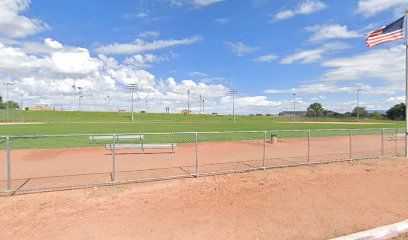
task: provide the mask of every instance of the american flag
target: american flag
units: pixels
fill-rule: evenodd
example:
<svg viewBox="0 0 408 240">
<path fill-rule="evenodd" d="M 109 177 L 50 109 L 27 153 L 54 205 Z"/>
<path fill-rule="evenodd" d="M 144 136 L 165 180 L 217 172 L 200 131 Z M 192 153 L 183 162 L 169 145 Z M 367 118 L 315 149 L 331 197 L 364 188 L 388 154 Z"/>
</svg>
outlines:
<svg viewBox="0 0 408 240">
<path fill-rule="evenodd" d="M 404 20 L 405 16 L 397 20 L 386 26 L 366 34 L 367 35 L 368 35 L 366 42 L 366 47 L 371 47 L 379 45 L 383 43 L 402 39 L 404 38 L 403 34 L 403 30 Z"/>
</svg>

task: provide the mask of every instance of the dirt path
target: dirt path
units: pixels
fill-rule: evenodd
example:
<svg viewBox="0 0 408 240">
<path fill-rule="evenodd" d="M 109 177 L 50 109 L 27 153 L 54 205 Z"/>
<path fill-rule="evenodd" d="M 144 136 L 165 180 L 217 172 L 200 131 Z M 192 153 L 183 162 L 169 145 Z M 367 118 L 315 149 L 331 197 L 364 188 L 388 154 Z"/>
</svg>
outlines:
<svg viewBox="0 0 408 240">
<path fill-rule="evenodd" d="M 325 122 L 307 121 L 286 121 L 288 122 L 283 122 L 281 123 L 296 124 L 323 124 L 340 125 L 372 125 L 393 124 L 391 123 L 371 122 Z"/>
<path fill-rule="evenodd" d="M 16 195 L 12 197 L 0 197 L 0 221 L 2 225 L 0 235 L 3 239 L 240 239 L 324 239 L 352 233 L 408 219 L 408 160 L 401 158 L 361 161 L 350 163 L 336 163 L 303 167 L 287 168 L 193 179 L 183 179 L 157 182 L 65 191 Z"/>
</svg>

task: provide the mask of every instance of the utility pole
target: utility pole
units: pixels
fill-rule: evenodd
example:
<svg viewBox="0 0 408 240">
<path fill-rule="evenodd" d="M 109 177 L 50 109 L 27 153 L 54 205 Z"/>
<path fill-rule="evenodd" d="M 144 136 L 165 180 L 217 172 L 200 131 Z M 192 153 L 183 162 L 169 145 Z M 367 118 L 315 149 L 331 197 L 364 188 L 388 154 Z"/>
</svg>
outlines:
<svg viewBox="0 0 408 240">
<path fill-rule="evenodd" d="M 134 90 L 136 89 L 137 85 L 136 83 L 131 83 L 127 85 L 128 89 L 132 90 L 131 91 L 131 121 L 133 124 L 134 120 Z"/>
<path fill-rule="evenodd" d="M 15 85 L 14 84 L 10 82 L 6 82 L 6 83 L 3 84 L 6 86 L 6 101 L 5 99 L 6 107 L 6 123 L 10 122 L 9 121 L 9 104 L 10 106 L 9 102 L 8 93 L 9 86 Z"/>
<path fill-rule="evenodd" d="M 357 94 L 357 119 L 359 123 L 360 120 L 360 98 L 359 100 L 360 91 L 363 89 L 358 89 L 356 90 Z"/>
<path fill-rule="evenodd" d="M 293 95 L 293 121 L 295 121 L 296 117 L 296 93 L 291 94 Z"/>
<path fill-rule="evenodd" d="M 232 89 L 230 92 L 231 96 L 232 94 L 233 104 L 233 120 L 234 124 L 236 122 L 235 117 L 235 95 L 237 95 L 238 91 L 236 89 Z"/>
</svg>

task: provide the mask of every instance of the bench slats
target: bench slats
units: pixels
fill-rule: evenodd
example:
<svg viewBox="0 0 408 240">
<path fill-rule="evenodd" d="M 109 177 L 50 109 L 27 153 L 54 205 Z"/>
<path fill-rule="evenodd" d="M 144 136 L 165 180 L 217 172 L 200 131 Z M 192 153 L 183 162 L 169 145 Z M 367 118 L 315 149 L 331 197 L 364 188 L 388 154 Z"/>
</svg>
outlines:
<svg viewBox="0 0 408 240">
<path fill-rule="evenodd" d="M 117 135 L 116 137 L 115 135 L 115 140 L 144 140 L 144 135 Z M 89 140 L 95 142 L 95 141 L 104 140 L 113 140 L 113 135 L 100 135 L 96 136 L 89 136 Z"/>
<path fill-rule="evenodd" d="M 136 150 L 155 149 L 172 149 L 177 148 L 177 144 L 176 143 L 172 143 L 170 144 L 115 144 L 115 150 Z M 113 150 L 113 144 L 107 144 L 105 147 L 106 149 Z"/>
</svg>

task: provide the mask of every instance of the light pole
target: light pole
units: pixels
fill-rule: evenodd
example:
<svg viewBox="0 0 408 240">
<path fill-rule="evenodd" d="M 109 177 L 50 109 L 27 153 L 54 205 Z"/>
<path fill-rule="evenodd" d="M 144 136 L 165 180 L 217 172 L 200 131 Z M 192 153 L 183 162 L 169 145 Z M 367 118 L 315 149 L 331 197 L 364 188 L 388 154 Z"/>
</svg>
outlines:
<svg viewBox="0 0 408 240">
<path fill-rule="evenodd" d="M 105 109 L 105 112 L 107 112 L 107 97 L 104 98 L 105 102 L 105 107 L 104 105 Z"/>
<path fill-rule="evenodd" d="M 188 111 L 190 114 L 190 90 L 187 90 L 188 100 Z"/>
<path fill-rule="evenodd" d="M 75 111 L 75 92 L 76 88 L 75 84 L 75 80 L 73 80 L 72 91 L 72 111 Z"/>
<path fill-rule="evenodd" d="M 148 101 L 146 99 L 145 101 L 145 113 L 147 113 L 147 105 Z"/>
<path fill-rule="evenodd" d="M 232 89 L 230 92 L 231 96 L 232 94 L 233 104 L 233 120 L 234 124 L 236 122 L 235 119 L 235 95 L 239 92 L 235 89 Z"/>
<path fill-rule="evenodd" d="M 357 110 L 356 108 L 357 112 L 357 119 L 359 123 L 360 120 L 360 109 L 359 105 L 360 107 L 360 102 L 359 98 L 360 92 L 362 89 L 358 89 L 356 90 L 357 94 Z"/>
<path fill-rule="evenodd" d="M 24 110 L 23 105 L 24 100 L 24 96 L 25 95 L 21 94 L 20 107 L 21 110 Z"/>
<path fill-rule="evenodd" d="M 203 112 L 204 115 L 205 113 L 205 107 L 204 109 L 205 104 L 205 100 L 203 98 L 202 102 Z"/>
<path fill-rule="evenodd" d="M 136 83 L 131 83 L 127 85 L 128 89 L 132 90 L 131 91 L 131 121 L 133 124 L 134 120 L 134 90 L 136 89 L 137 85 Z"/>
<path fill-rule="evenodd" d="M 9 121 L 9 106 L 8 91 L 9 86 L 15 85 L 14 84 L 10 82 L 6 82 L 6 83 L 3 84 L 6 86 L 6 101 L 5 99 L 6 107 L 6 123 L 10 122 Z"/>
<path fill-rule="evenodd" d="M 293 95 L 293 121 L 295 121 L 296 117 L 296 93 L 291 94 Z"/>
<path fill-rule="evenodd" d="M 202 112 L 202 95 L 200 95 L 200 115 Z"/>
<path fill-rule="evenodd" d="M 108 94 L 107 99 L 107 105 L 106 106 L 108 112 L 109 110 L 109 103 L 110 97 Z"/>
<path fill-rule="evenodd" d="M 77 86 L 79 95 L 78 104 L 78 111 L 81 111 L 82 107 L 81 105 L 81 101 L 83 97 L 83 87 L 78 87 Z"/>
</svg>

